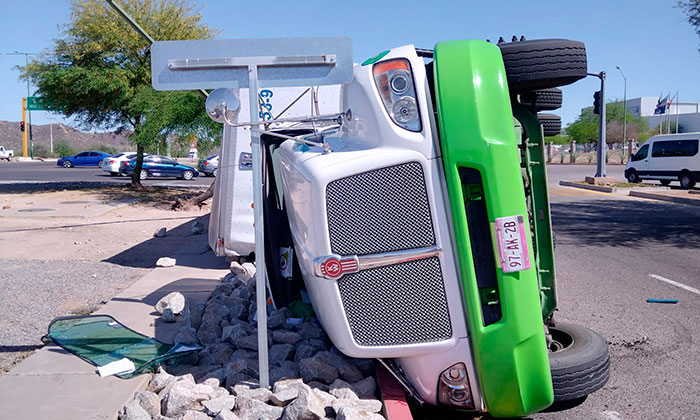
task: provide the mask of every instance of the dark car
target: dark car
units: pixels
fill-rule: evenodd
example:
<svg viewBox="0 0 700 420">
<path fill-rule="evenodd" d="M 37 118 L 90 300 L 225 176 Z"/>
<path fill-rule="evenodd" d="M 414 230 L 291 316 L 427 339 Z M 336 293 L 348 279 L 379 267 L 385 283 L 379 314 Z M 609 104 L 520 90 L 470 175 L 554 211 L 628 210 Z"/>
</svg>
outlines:
<svg viewBox="0 0 700 420">
<path fill-rule="evenodd" d="M 110 154 L 104 152 L 98 151 L 85 151 L 77 154 L 73 156 L 65 157 L 58 160 L 57 165 L 62 166 L 66 168 L 77 166 L 99 166 L 100 162 L 106 157 L 110 156 Z"/>
<path fill-rule="evenodd" d="M 140 175 L 140 179 L 145 179 L 149 177 L 170 177 L 181 178 L 189 181 L 200 174 L 195 168 L 180 164 L 173 159 L 165 156 L 154 155 L 144 156 L 143 164 Z M 136 159 L 133 159 L 122 162 L 120 168 L 120 173 L 131 176 L 134 170 Z"/>
</svg>

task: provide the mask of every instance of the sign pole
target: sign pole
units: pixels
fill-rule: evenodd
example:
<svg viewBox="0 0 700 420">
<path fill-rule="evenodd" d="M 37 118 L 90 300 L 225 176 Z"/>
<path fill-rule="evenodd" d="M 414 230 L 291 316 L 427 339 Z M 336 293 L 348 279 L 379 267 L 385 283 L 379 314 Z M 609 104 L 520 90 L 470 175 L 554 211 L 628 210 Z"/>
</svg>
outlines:
<svg viewBox="0 0 700 420">
<path fill-rule="evenodd" d="M 269 388 L 269 370 L 267 328 L 267 305 L 266 292 L 267 276 L 265 263 L 263 193 L 264 187 L 263 182 L 262 151 L 260 134 L 251 129 L 254 201 L 254 210 L 255 256 L 256 264 L 256 295 L 258 342 L 259 372 L 260 388 Z M 258 111 L 259 107 L 258 98 L 258 80 L 257 65 L 248 65 L 250 121 L 254 123 L 259 121 Z"/>
</svg>

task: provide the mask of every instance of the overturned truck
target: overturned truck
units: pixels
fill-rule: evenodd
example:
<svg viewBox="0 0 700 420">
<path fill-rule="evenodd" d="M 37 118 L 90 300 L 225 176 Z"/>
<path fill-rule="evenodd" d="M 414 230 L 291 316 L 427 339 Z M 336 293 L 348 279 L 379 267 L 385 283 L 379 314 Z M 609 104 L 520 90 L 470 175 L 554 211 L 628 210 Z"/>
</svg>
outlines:
<svg viewBox="0 0 700 420">
<path fill-rule="evenodd" d="M 300 290 L 306 290 L 317 316 L 336 347 L 349 356 L 379 359 L 397 378 L 411 397 L 420 402 L 463 410 L 488 412 L 495 417 L 523 416 L 544 409 L 556 401 L 580 399 L 602 387 L 609 378 L 609 355 L 605 339 L 586 328 L 555 321 L 554 312 L 557 307 L 552 233 L 545 166 L 544 136 L 556 133 L 561 125 L 558 117 L 537 111 L 558 109 L 562 103 L 559 87 L 586 77 L 586 52 L 582 42 L 551 39 L 493 44 L 479 41 L 439 42 L 432 51 L 403 45 L 352 66 L 351 78 L 340 85 L 340 112 L 333 115 L 312 115 L 291 120 L 239 122 L 233 91 L 213 93 L 208 101 L 209 115 L 233 127 L 246 126 L 259 135 L 261 171 L 257 185 L 262 195 L 261 223 L 266 267 L 271 297 L 278 306 L 299 298 Z M 154 84 L 166 71 L 191 70 L 217 71 L 243 58 L 223 47 L 221 57 L 237 55 L 237 59 L 204 57 L 185 62 L 175 54 L 168 68 L 154 66 Z M 270 66 L 298 65 L 300 55 L 269 58 L 263 52 L 256 57 L 255 71 Z M 341 58 L 324 54 L 305 57 L 296 68 L 335 66 Z M 233 87 L 204 74 L 211 79 L 199 87 Z M 161 88 L 183 88 L 180 83 Z"/>
</svg>

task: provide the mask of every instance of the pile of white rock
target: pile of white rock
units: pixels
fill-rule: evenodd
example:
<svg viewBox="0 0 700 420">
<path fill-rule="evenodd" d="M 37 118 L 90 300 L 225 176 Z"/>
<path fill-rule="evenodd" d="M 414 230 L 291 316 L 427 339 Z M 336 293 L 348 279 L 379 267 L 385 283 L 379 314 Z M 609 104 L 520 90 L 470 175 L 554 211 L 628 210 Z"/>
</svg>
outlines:
<svg viewBox="0 0 700 420">
<path fill-rule="evenodd" d="M 257 383 L 258 367 L 255 292 L 255 279 L 249 266 L 225 277 L 206 303 L 186 302 L 182 311 L 167 311 L 167 304 L 160 303 L 155 307 L 171 321 L 171 312 L 179 314 L 183 322 L 174 341 L 186 344 L 198 344 L 205 347 L 189 360 L 183 360 L 180 364 L 163 368 L 154 376 L 146 390 L 137 392 L 133 400 L 123 406 L 119 414 L 120 420 L 207 420 L 213 418 L 220 420 L 296 419 L 305 420 L 332 419 L 345 420 L 358 419 L 379 420 L 382 403 L 377 399 L 373 360 L 348 358 L 333 346 L 319 323 L 313 318 L 307 322 L 295 317 L 287 307 L 268 312 L 268 341 L 271 389 L 260 388 Z"/>
</svg>

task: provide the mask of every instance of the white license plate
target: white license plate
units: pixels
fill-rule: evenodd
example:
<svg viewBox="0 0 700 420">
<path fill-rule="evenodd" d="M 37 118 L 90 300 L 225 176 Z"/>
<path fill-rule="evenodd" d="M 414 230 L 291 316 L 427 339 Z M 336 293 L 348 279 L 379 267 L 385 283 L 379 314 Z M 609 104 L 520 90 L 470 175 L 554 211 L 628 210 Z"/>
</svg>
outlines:
<svg viewBox="0 0 700 420">
<path fill-rule="evenodd" d="M 523 216 L 518 215 L 516 216 L 503 217 L 495 219 L 495 226 L 498 256 L 503 272 L 508 273 L 526 270 L 530 269 L 530 258 L 527 245 L 526 231 Z"/>
</svg>

